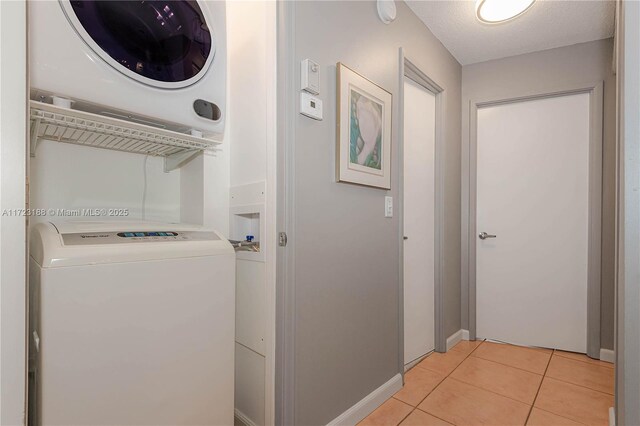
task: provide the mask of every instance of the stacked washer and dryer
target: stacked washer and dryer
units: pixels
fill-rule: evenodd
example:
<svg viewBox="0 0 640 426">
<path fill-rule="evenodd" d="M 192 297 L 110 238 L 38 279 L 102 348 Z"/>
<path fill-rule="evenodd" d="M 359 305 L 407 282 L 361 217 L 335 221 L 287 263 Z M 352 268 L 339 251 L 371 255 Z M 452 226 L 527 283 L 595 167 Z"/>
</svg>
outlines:
<svg viewBox="0 0 640 426">
<path fill-rule="evenodd" d="M 30 363 L 30 424 L 120 424 L 233 424 L 235 272 L 235 250 L 220 233 L 188 225 L 141 222 L 69 222 L 42 223 L 31 229 L 30 254 Z M 62 0 L 29 2 L 29 35 L 31 99 L 51 103 L 55 97 L 69 100 L 73 107 L 108 116 L 221 139 L 224 131 L 226 103 L 226 35 L 224 2 L 178 1 L 77 1 Z"/>
</svg>

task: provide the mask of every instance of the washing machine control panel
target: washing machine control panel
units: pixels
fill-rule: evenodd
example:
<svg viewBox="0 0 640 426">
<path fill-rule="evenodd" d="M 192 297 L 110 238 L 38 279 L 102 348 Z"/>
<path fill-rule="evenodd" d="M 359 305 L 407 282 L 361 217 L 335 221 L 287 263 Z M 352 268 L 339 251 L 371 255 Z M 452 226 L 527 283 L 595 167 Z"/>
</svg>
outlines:
<svg viewBox="0 0 640 426">
<path fill-rule="evenodd" d="M 133 239 L 144 238 L 148 238 L 152 239 L 156 237 L 164 237 L 155 239 L 178 239 L 179 236 L 182 237 L 178 232 L 172 231 L 166 231 L 148 232 L 119 232 L 117 235 L 122 238 L 129 238 Z"/>
<path fill-rule="evenodd" d="M 64 245 L 85 245 L 108 244 L 139 243 L 152 242 L 199 241 L 211 241 L 220 239 L 216 233 L 203 231 L 122 231 L 120 232 L 100 232 L 78 233 L 65 233 L 61 234 Z"/>
</svg>

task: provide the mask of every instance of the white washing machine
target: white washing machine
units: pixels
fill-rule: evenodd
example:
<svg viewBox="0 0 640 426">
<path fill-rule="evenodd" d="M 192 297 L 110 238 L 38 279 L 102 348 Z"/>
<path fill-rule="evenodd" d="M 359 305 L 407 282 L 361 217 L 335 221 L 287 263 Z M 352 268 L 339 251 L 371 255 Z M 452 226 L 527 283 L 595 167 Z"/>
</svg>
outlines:
<svg viewBox="0 0 640 426">
<path fill-rule="evenodd" d="M 50 102 L 51 94 L 76 101 L 75 108 L 150 124 L 163 125 L 159 120 L 178 124 L 218 138 L 223 134 L 226 108 L 226 10 L 224 1 L 166 0 L 93 1 L 83 0 L 29 1 L 29 49 L 32 99 Z"/>
<path fill-rule="evenodd" d="M 30 274 L 32 317 L 31 335 L 36 375 L 32 396 L 38 425 L 234 425 L 234 322 L 235 300 L 235 252 L 229 242 L 216 232 L 188 226 L 150 223 L 110 223 L 40 223 L 32 230 L 30 244 Z"/>
</svg>

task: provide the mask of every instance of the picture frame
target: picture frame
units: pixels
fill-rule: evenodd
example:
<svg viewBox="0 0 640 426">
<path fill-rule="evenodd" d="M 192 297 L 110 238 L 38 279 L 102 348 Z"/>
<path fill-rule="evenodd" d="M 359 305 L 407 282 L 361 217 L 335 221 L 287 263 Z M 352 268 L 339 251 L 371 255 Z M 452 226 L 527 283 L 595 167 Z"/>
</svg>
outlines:
<svg viewBox="0 0 640 426">
<path fill-rule="evenodd" d="M 392 94 L 378 85 L 339 62 L 336 66 L 337 107 L 336 166 L 336 181 L 361 185 L 388 190 L 391 189 L 391 158 Z"/>
</svg>

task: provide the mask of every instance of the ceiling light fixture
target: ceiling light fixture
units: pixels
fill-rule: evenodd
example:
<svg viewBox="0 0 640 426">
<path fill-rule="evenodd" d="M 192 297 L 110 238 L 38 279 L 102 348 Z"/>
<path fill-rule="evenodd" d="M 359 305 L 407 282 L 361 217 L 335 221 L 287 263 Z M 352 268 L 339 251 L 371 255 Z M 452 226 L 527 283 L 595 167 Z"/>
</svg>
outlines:
<svg viewBox="0 0 640 426">
<path fill-rule="evenodd" d="M 492 24 L 501 23 L 515 18 L 523 14 L 532 6 L 535 0 L 476 0 L 476 17 L 482 22 Z"/>
</svg>

